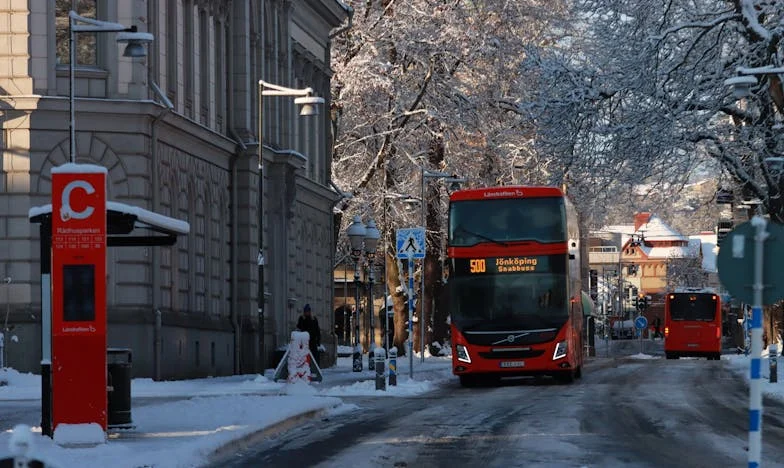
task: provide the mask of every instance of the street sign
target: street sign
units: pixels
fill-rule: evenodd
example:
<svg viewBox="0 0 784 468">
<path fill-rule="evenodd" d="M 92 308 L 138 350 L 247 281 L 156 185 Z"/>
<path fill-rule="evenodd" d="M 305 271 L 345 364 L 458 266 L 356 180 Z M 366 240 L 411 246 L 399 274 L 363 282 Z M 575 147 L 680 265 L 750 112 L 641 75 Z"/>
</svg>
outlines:
<svg viewBox="0 0 784 468">
<path fill-rule="evenodd" d="M 748 304 L 754 304 L 754 292 L 752 287 L 754 280 L 754 257 L 756 228 L 749 222 L 744 222 L 731 231 L 723 241 L 717 259 L 718 272 L 721 283 L 736 299 Z M 784 226 L 771 222 L 766 222 L 766 230 L 769 236 L 764 240 L 763 273 L 764 288 L 762 292 L 762 305 L 772 304 L 784 298 L 784 273 L 781 268 L 781 264 L 784 259 Z"/>
<path fill-rule="evenodd" d="M 648 324 L 647 318 L 643 316 L 640 316 L 636 317 L 634 322 L 635 326 L 638 330 L 642 330 L 647 328 Z"/>
<path fill-rule="evenodd" d="M 397 257 L 403 259 L 407 258 L 420 259 L 425 258 L 425 230 L 420 226 L 415 228 L 408 228 L 398 229 L 396 233 L 396 245 Z"/>
</svg>

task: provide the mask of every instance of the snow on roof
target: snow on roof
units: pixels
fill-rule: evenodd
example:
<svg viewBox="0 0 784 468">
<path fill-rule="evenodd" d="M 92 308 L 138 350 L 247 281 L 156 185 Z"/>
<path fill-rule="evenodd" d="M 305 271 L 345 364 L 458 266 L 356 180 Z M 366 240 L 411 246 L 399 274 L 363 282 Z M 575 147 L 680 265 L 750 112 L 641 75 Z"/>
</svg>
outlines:
<svg viewBox="0 0 784 468">
<path fill-rule="evenodd" d="M 107 201 L 105 207 L 109 210 L 136 216 L 137 222 L 147 226 L 161 228 L 177 234 L 189 234 L 189 223 L 146 210 L 140 207 L 125 204 L 117 202 Z M 32 218 L 42 214 L 52 213 L 52 204 L 46 204 L 46 205 L 31 207 L 28 213 L 28 217 Z"/>
<path fill-rule="evenodd" d="M 717 237 L 715 233 L 699 233 L 701 234 L 689 236 L 691 239 L 695 239 L 699 241 L 702 254 L 702 268 L 706 271 L 713 272 L 717 272 L 717 256 L 718 254 Z"/>
<path fill-rule="evenodd" d="M 690 258 L 695 258 L 698 256 L 699 250 L 698 246 L 690 244 L 685 246 L 661 247 L 641 247 L 649 259 Z"/>
<path fill-rule="evenodd" d="M 620 233 L 623 234 L 630 235 L 634 233 L 634 224 L 623 224 L 621 225 L 610 225 L 602 227 L 599 231 L 600 232 Z"/>
<path fill-rule="evenodd" d="M 98 165 L 88 164 L 66 163 L 59 166 L 52 167 L 51 172 L 52 174 L 61 173 L 101 173 L 108 174 L 108 170 L 104 167 Z"/>
<path fill-rule="evenodd" d="M 189 234 L 189 223 L 146 210 L 136 206 L 127 205 L 122 203 L 107 201 L 107 209 L 137 216 L 137 221 L 148 225 L 163 228 L 179 234 Z"/>
<path fill-rule="evenodd" d="M 656 215 L 652 215 L 647 223 L 640 226 L 640 227 L 636 232 L 644 235 L 644 239 L 654 241 L 688 240 L 687 237 L 680 234 L 664 222 Z"/>
</svg>

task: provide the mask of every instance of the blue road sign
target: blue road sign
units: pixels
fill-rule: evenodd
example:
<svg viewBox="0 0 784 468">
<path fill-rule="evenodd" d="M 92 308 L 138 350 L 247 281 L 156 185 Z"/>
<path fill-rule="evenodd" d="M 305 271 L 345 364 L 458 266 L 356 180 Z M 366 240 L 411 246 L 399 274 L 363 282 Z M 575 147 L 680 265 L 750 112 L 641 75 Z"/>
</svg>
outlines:
<svg viewBox="0 0 784 468">
<path fill-rule="evenodd" d="M 643 316 L 637 316 L 634 322 L 635 326 L 638 330 L 642 330 L 647 328 L 648 324 L 647 318 Z"/>
<path fill-rule="evenodd" d="M 397 257 L 402 259 L 406 258 L 421 259 L 425 258 L 425 250 L 426 246 L 425 239 L 425 230 L 420 226 L 415 228 L 404 228 L 396 230 L 396 245 Z"/>
</svg>

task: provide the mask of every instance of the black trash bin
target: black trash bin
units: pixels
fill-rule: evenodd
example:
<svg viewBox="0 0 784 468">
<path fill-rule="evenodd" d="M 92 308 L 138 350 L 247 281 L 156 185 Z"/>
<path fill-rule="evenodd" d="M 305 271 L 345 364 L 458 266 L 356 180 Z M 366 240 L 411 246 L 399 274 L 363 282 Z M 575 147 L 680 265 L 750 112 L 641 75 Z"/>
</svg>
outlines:
<svg viewBox="0 0 784 468">
<path fill-rule="evenodd" d="M 132 353 L 130 349 L 116 348 L 109 348 L 107 351 L 107 385 L 108 413 L 107 426 L 115 428 L 127 428 L 132 426 L 131 411 L 131 375 Z"/>
</svg>

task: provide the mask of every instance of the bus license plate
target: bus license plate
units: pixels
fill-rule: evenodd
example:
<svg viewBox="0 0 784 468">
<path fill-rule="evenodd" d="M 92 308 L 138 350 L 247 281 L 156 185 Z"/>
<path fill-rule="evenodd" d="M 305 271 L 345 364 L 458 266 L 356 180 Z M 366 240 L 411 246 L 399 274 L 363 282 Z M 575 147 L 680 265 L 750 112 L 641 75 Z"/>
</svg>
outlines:
<svg viewBox="0 0 784 468">
<path fill-rule="evenodd" d="M 522 361 L 503 361 L 499 364 L 501 368 L 511 368 L 524 367 L 526 362 Z"/>
</svg>

